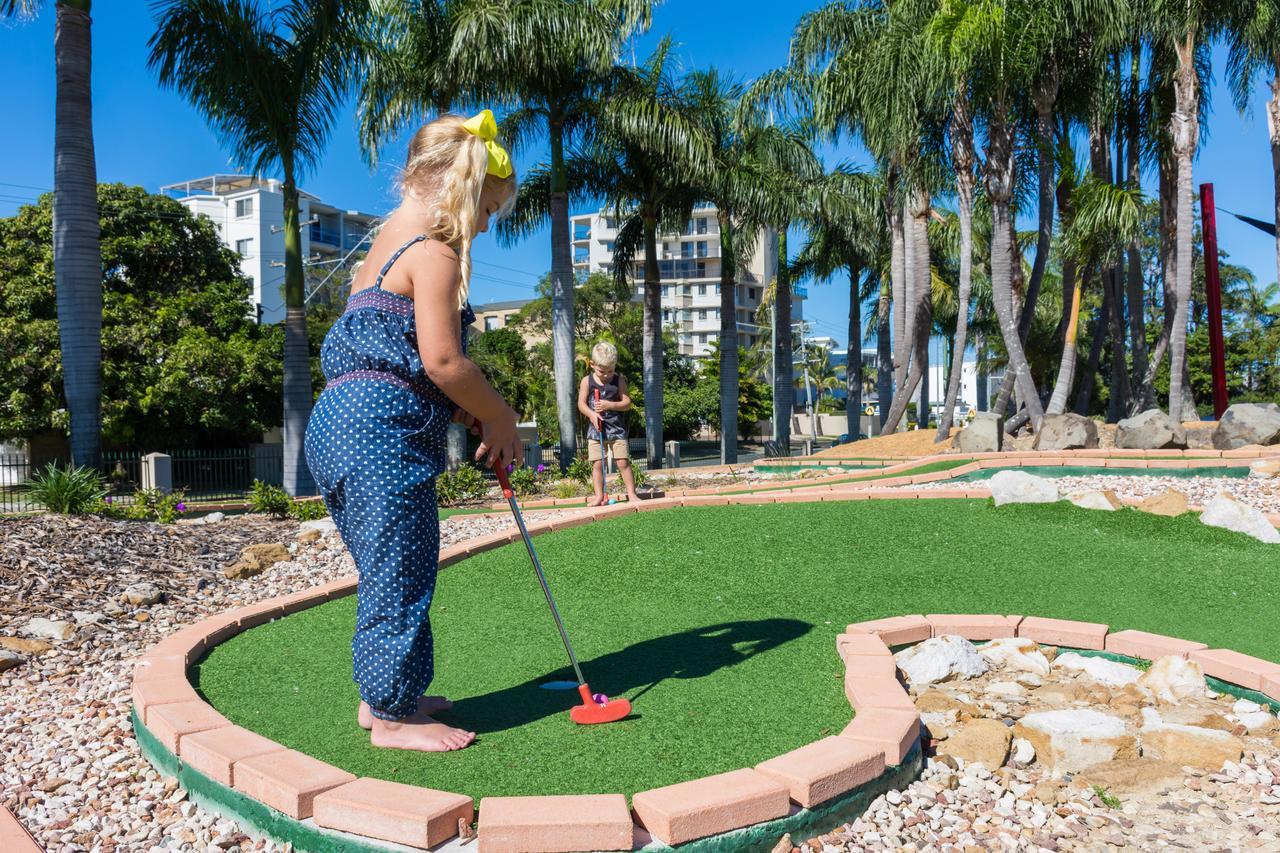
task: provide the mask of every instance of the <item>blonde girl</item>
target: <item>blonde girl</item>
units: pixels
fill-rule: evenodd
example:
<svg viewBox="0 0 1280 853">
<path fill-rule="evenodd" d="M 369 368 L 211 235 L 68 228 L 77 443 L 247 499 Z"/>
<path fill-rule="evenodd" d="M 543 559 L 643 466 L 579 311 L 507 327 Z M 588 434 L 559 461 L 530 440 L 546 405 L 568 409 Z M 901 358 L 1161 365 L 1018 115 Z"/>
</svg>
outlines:
<svg viewBox="0 0 1280 853">
<path fill-rule="evenodd" d="M 359 573 L 357 621 L 352 647 L 355 678 L 362 698 L 357 717 L 375 746 L 430 751 L 458 750 L 472 743 L 475 733 L 439 722 L 432 716 L 452 707 L 445 697 L 423 695 L 433 676 L 432 634 L 428 615 L 438 566 L 439 536 L 435 482 L 445 465 L 447 427 L 452 421 L 480 427 L 481 443 L 476 458 L 488 465 L 522 462 L 514 412 L 465 354 L 463 328 L 475 319 L 467 303 L 472 241 L 489 227 L 490 218 L 505 213 L 514 198 L 515 178 L 508 154 L 498 145 L 493 115 L 487 110 L 469 120 L 447 114 L 425 125 L 412 138 L 401 184 L 402 202 L 383 225 L 355 279 L 347 307 L 324 341 L 320 359 L 327 383 L 312 412 L 305 440 L 306 460 Z"/>
</svg>

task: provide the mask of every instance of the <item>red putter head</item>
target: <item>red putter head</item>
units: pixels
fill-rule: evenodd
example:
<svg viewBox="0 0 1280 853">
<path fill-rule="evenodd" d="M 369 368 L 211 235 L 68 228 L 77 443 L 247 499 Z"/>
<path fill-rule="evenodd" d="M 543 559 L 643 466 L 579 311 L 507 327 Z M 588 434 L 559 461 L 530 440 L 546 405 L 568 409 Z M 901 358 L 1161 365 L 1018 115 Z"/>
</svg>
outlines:
<svg viewBox="0 0 1280 853">
<path fill-rule="evenodd" d="M 617 698 L 600 703 L 596 701 L 588 685 L 584 683 L 579 686 L 579 692 L 584 704 L 572 707 L 570 713 L 572 721 L 581 725 L 588 725 L 606 723 L 617 721 L 629 716 L 632 710 L 629 700 L 622 698 Z"/>
</svg>

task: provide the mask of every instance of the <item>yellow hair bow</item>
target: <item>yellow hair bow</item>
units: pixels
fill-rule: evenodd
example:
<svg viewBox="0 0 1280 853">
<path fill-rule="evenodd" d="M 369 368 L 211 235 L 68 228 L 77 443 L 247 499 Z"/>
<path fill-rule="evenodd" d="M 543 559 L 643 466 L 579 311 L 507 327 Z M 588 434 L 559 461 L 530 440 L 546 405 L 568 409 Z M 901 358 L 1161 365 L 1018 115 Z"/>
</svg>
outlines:
<svg viewBox="0 0 1280 853">
<path fill-rule="evenodd" d="M 501 179 L 509 177 L 513 171 L 509 154 L 502 146 L 495 141 L 497 136 L 497 125 L 491 110 L 485 109 L 463 123 L 463 128 L 470 133 L 484 140 L 488 154 L 487 173 Z"/>
</svg>

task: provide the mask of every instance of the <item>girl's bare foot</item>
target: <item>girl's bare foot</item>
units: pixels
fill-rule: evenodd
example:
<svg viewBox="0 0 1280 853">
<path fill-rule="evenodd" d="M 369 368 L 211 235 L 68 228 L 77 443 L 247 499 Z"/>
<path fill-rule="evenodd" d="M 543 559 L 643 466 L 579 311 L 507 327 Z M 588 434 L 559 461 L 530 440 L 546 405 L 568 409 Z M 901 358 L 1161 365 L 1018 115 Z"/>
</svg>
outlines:
<svg viewBox="0 0 1280 853">
<path fill-rule="evenodd" d="M 586 504 L 587 507 L 598 507 L 604 503 L 604 498 L 596 496 L 592 496 L 587 499 Z"/>
<path fill-rule="evenodd" d="M 435 752 L 455 751 L 465 748 L 475 740 L 474 733 L 443 724 L 424 714 L 419 713 L 396 721 L 390 721 L 374 718 L 371 734 L 371 742 L 375 747 Z"/>
<path fill-rule="evenodd" d="M 637 503 L 642 500 L 640 496 L 635 492 L 633 491 L 628 493 L 628 503 Z"/>
<path fill-rule="evenodd" d="M 428 716 L 443 711 L 450 710 L 453 706 L 453 702 L 445 697 L 441 696 L 424 696 L 419 699 L 417 713 Z M 362 729 L 368 730 L 372 728 L 374 718 L 367 703 L 361 700 L 358 710 L 358 723 Z"/>
</svg>

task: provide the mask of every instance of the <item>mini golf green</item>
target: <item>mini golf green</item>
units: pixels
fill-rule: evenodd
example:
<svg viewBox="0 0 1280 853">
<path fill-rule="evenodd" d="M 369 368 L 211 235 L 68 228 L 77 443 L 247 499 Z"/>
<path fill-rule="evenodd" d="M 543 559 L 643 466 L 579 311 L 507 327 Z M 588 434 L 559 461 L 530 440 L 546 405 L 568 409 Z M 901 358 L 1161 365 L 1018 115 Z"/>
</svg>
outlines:
<svg viewBox="0 0 1280 853">
<path fill-rule="evenodd" d="M 983 501 L 919 500 L 705 507 L 632 514 L 543 536 L 536 541 L 593 689 L 634 699 L 635 717 L 603 727 L 576 727 L 565 712 L 574 694 L 540 689 L 539 683 L 567 677 L 564 655 L 522 545 L 502 547 L 441 571 L 433 612 L 438 676 L 431 689 L 457 699 L 456 711 L 441 718 L 478 730 L 478 743 L 458 754 L 432 755 L 374 749 L 355 723 L 356 695 L 349 652 L 356 598 L 341 599 L 248 631 L 215 648 L 197 668 L 198 688 L 231 721 L 355 773 L 481 796 L 635 791 L 747 766 L 838 731 L 850 719 L 833 638 L 850 622 L 902 613 L 1003 612 L 1088 620 L 1184 637 L 1280 661 L 1274 616 L 1280 609 L 1276 548 L 1201 524 L 1192 516 L 1170 519 L 1124 510 L 1108 514 L 1064 505 L 994 507 Z"/>
</svg>

